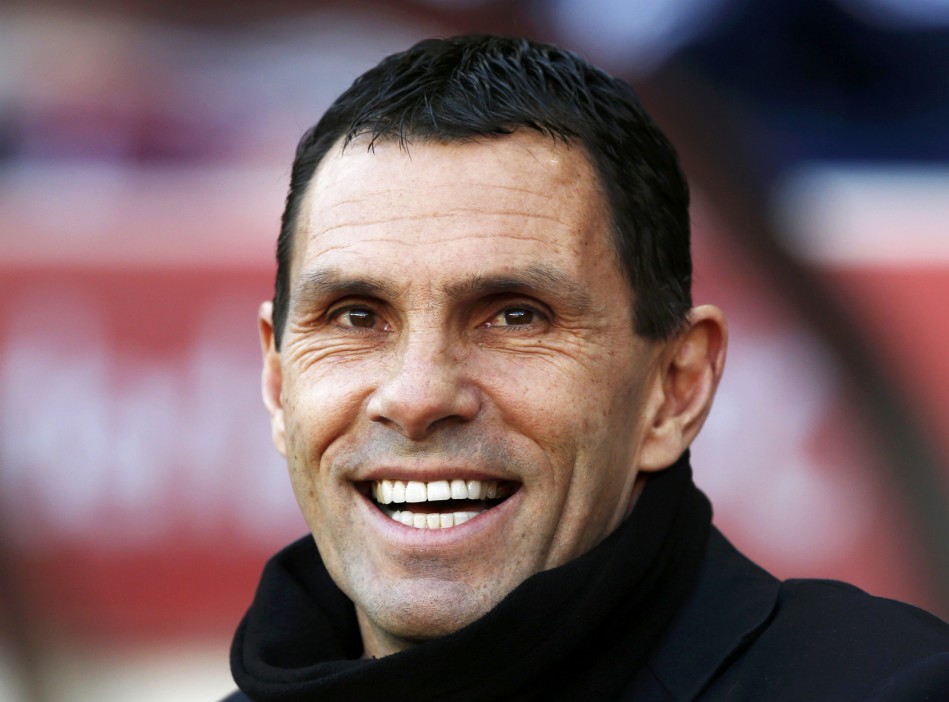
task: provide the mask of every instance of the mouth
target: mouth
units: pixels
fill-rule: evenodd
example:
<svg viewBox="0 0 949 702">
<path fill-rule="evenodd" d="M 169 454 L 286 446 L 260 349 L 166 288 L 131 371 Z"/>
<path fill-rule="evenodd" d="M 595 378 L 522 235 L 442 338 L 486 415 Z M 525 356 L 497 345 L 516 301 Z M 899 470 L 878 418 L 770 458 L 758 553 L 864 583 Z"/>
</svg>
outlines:
<svg viewBox="0 0 949 702">
<path fill-rule="evenodd" d="M 380 480 L 364 483 L 366 492 L 378 509 L 392 519 L 404 525 L 418 529 L 444 529 L 460 525 L 498 506 L 516 492 L 520 488 L 520 483 L 504 480 L 470 480 L 454 479 L 427 482 L 394 480 Z"/>
</svg>

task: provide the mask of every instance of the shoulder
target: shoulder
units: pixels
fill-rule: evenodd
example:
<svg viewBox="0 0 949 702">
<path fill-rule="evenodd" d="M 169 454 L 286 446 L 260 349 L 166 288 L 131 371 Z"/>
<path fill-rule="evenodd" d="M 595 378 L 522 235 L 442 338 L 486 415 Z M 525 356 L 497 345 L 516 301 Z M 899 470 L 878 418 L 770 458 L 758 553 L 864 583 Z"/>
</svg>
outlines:
<svg viewBox="0 0 949 702">
<path fill-rule="evenodd" d="M 936 617 L 910 605 L 871 596 L 853 586 L 829 580 L 778 580 L 744 557 L 714 528 L 708 545 L 704 567 L 694 590 L 636 682 L 637 689 L 663 690 L 666 697 L 641 695 L 634 699 L 709 700 L 873 700 L 880 701 L 949 699 L 949 626 Z"/>
<path fill-rule="evenodd" d="M 839 643 L 849 642 L 852 647 L 876 649 L 872 643 L 895 636 L 908 637 L 907 648 L 924 650 L 949 644 L 949 625 L 930 613 L 911 605 L 889 599 L 872 596 L 849 584 L 830 580 L 808 580 L 796 579 L 784 581 L 780 587 L 777 603 L 775 624 L 781 632 L 790 637 L 804 636 L 810 639 L 819 633 L 828 641 Z"/>
<path fill-rule="evenodd" d="M 949 625 L 921 609 L 895 601 L 871 596 L 851 585 L 829 580 L 789 580 L 780 584 L 773 613 L 758 632 L 736 656 L 715 685 L 724 689 L 741 681 L 743 688 L 751 692 L 751 699 L 785 699 L 793 689 L 792 698 L 805 699 L 866 700 L 949 699 Z"/>
</svg>

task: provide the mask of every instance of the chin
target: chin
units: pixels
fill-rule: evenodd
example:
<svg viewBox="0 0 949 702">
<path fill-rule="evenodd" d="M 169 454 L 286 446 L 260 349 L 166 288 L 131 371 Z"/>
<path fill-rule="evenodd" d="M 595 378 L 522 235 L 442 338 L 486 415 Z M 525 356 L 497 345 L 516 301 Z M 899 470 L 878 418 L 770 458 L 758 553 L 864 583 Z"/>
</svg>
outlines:
<svg viewBox="0 0 949 702">
<path fill-rule="evenodd" d="M 385 593 L 360 607 L 367 622 L 381 634 L 412 644 L 426 641 L 448 635 L 479 619 L 496 604 L 491 598 L 463 583 L 441 580 L 416 579 L 387 587 Z"/>
</svg>

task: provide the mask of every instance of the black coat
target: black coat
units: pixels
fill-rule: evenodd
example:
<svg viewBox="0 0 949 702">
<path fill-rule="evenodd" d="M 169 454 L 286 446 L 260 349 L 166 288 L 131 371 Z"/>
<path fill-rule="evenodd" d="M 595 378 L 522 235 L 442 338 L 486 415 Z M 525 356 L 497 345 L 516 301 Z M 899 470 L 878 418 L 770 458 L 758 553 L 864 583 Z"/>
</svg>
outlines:
<svg viewBox="0 0 949 702">
<path fill-rule="evenodd" d="M 824 580 L 791 580 L 780 582 L 740 554 L 717 530 L 712 529 L 700 578 L 688 599 L 649 656 L 646 665 L 629 672 L 630 682 L 619 698 L 620 702 L 748 701 L 859 701 L 886 702 L 949 701 L 949 625 L 916 607 L 870 596 L 853 586 Z M 227 698 L 226 702 L 248 702 L 249 698 L 238 692 Z M 624 660 L 615 660 L 615 666 L 624 666 Z M 382 689 L 379 700 L 387 699 Z"/>
<path fill-rule="evenodd" d="M 916 607 L 868 595 L 853 586 L 828 580 L 777 580 L 743 556 L 715 529 L 707 546 L 707 558 L 696 589 L 649 659 L 646 668 L 638 672 L 622 699 L 639 702 L 773 700 L 908 702 L 949 702 L 949 625 Z"/>
</svg>

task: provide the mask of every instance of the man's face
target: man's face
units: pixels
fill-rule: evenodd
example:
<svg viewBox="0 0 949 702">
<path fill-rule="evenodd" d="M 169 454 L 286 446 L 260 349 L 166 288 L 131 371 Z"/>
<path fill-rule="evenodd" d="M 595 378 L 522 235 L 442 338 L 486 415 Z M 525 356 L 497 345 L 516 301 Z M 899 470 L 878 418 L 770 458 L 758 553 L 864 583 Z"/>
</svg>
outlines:
<svg viewBox="0 0 949 702">
<path fill-rule="evenodd" d="M 367 653 L 378 655 L 458 629 L 480 617 L 531 574 L 563 564 L 593 547 L 619 525 L 631 506 L 640 442 L 654 412 L 660 348 L 632 332 L 632 296 L 611 244 L 606 206 L 583 150 L 531 133 L 523 133 L 473 144 L 416 144 L 407 152 L 392 143 L 377 144 L 371 153 L 359 142 L 326 158 L 306 195 L 297 237 L 288 320 L 278 355 L 264 319 L 265 383 L 274 398 L 275 441 L 287 458 L 294 491 L 330 574 L 357 606 Z"/>
</svg>

